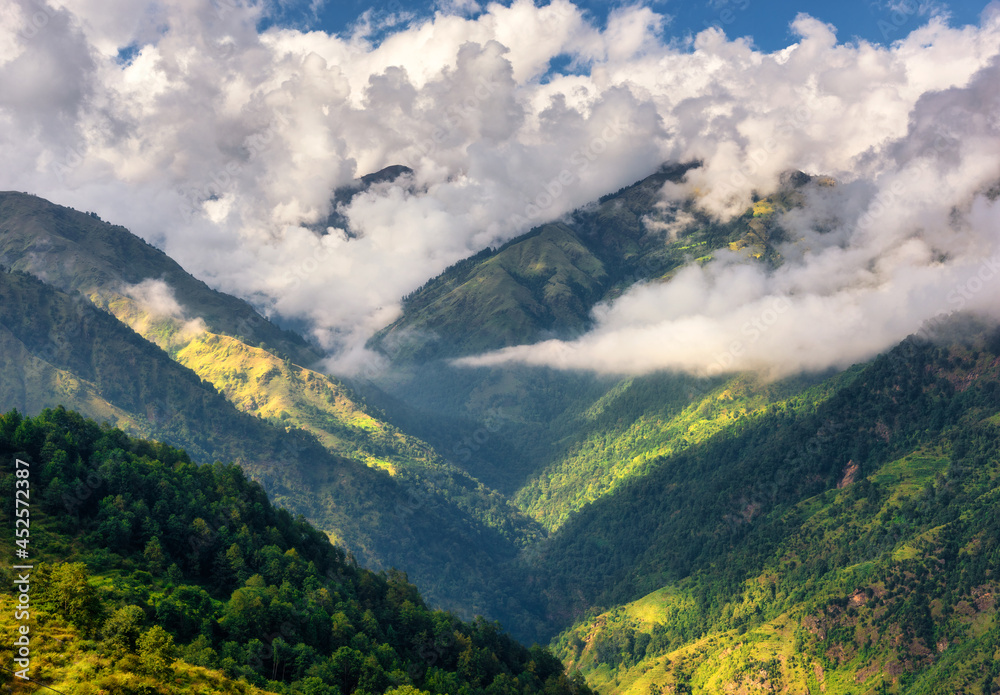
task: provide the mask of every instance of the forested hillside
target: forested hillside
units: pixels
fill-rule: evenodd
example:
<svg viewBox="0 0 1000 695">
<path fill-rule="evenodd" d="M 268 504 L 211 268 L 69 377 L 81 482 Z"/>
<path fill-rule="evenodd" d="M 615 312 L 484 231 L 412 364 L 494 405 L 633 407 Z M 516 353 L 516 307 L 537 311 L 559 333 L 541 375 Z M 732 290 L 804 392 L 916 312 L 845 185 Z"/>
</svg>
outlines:
<svg viewBox="0 0 1000 695">
<path fill-rule="evenodd" d="M 870 364 L 756 412 L 738 413 L 734 424 L 697 446 L 653 460 L 647 473 L 583 509 L 558 531 L 532 561 L 549 576 L 552 611 L 558 603 L 613 607 L 657 590 L 637 602 L 595 616 L 559 637 L 559 653 L 585 670 L 593 683 L 608 692 L 704 692 L 743 687 L 748 692 L 802 692 L 821 685 L 828 692 L 928 692 L 993 692 L 992 658 L 998 645 L 993 599 L 1000 550 L 997 546 L 1000 388 L 1000 334 L 994 331 L 948 346 L 912 339 Z"/>
<path fill-rule="evenodd" d="M 7 357 L 0 365 L 3 388 L 0 398 L 3 407 L 34 412 L 64 404 L 137 433 L 186 446 L 199 463 L 217 460 L 236 462 L 265 486 L 273 500 L 307 516 L 335 540 L 352 550 L 361 561 L 385 568 L 403 567 L 421 581 L 438 603 L 471 614 L 484 611 L 484 596 L 499 591 L 487 568 L 498 558 L 512 558 L 525 537 L 531 538 L 532 526 L 505 501 L 462 473 L 438 463 L 433 475 L 420 478 L 405 470 L 396 475 L 329 452 L 309 433 L 238 411 L 210 384 L 85 299 L 65 294 L 24 273 L 0 272 L 0 335 Z"/>
<path fill-rule="evenodd" d="M 264 485 L 273 499 L 301 513 L 372 566 L 406 568 L 435 601 L 471 616 L 502 600 L 491 596 L 501 591 L 485 568 L 538 538 L 543 530 L 502 496 L 450 463 L 427 444 L 393 426 L 336 378 L 310 368 L 320 357 L 299 335 L 278 329 L 242 300 L 211 290 L 162 253 L 123 228 L 23 193 L 0 193 L 0 257 L 15 271 L 0 278 L 6 291 L 0 332 L 8 357 L 0 367 L 0 406 L 30 413 L 63 404 L 137 434 L 186 448 L 197 462 L 236 461 Z"/>
<path fill-rule="evenodd" d="M 750 693 L 780 692 L 875 693 L 995 693 L 1000 632 L 997 627 L 998 500 L 997 427 L 985 425 L 948 441 L 920 448 L 881 467 L 877 472 L 808 499 L 757 524 L 782 532 L 766 555 L 753 547 L 735 547 L 714 564 L 631 603 L 588 618 L 559 637 L 557 653 L 585 673 L 593 686 L 606 693 L 709 693 L 737 689 Z"/>
<path fill-rule="evenodd" d="M 785 176 L 780 189 L 728 222 L 720 223 L 699 210 L 692 201 L 666 206 L 660 194 L 665 183 L 679 181 L 693 165 L 665 165 L 654 174 L 572 213 L 563 221 L 541 225 L 495 249 L 487 249 L 456 264 L 405 298 L 403 316 L 375 335 L 370 344 L 400 363 L 461 356 L 537 341 L 547 337 L 577 335 L 590 324 L 590 310 L 599 302 L 613 299 L 637 281 L 664 280 L 687 262 L 704 263 L 720 248 L 728 248 L 758 262 L 774 265 L 782 263 L 775 243 L 784 240 L 784 232 L 775 220 L 777 213 L 801 204 L 803 187 L 833 185 L 828 178 L 814 178 L 798 172 Z"/>
<path fill-rule="evenodd" d="M 234 693 L 263 692 L 329 695 L 393 693 L 397 695 L 508 694 L 586 695 L 589 691 L 579 678 L 567 678 L 559 661 L 543 648 L 525 648 L 488 621 L 462 622 L 449 613 L 429 609 L 414 586 L 399 571 L 377 574 L 361 568 L 310 524 L 270 505 L 261 487 L 232 465 L 194 465 L 185 452 L 154 442 L 130 438 L 118 429 L 100 425 L 59 408 L 31 419 L 12 411 L 0 418 L 0 455 L 7 463 L 0 474 L 0 490 L 13 500 L 16 480 L 30 480 L 30 558 L 32 563 L 30 631 L 33 679 L 69 694 L 128 693 Z M 5 566 L 0 597 L 7 615 L 13 614 L 12 573 Z M 13 624 L 5 620 L 0 658 L 12 664 Z M 0 539 L 5 554 L 13 556 L 13 537 Z M 13 528 L 11 507 L 2 510 L 5 528 Z M 24 460 L 27 475 L 15 474 L 13 460 Z"/>
</svg>

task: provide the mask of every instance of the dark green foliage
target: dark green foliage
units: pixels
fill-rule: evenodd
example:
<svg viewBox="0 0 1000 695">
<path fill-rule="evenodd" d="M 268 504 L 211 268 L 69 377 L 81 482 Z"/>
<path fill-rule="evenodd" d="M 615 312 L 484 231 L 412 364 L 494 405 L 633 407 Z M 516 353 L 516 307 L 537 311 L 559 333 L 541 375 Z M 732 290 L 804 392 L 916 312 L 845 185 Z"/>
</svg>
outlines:
<svg viewBox="0 0 1000 695">
<path fill-rule="evenodd" d="M 46 538 L 70 541 L 81 564 L 40 564 L 36 572 L 40 601 L 100 639 L 101 648 L 124 668 L 152 675 L 167 675 L 176 655 L 281 692 L 381 693 L 394 686 L 408 685 L 444 695 L 443 686 L 465 694 L 503 692 L 587 695 L 586 687 L 565 677 L 561 663 L 546 650 L 524 648 L 492 623 L 480 619 L 466 624 L 450 613 L 430 610 L 402 572 L 376 574 L 360 568 L 314 527 L 269 503 L 262 487 L 232 465 L 195 466 L 182 451 L 125 436 L 120 430 L 99 426 L 70 411 L 55 409 L 29 419 L 12 412 L 0 417 L 0 459 L 16 456 L 30 463 L 36 491 L 57 478 L 74 485 L 92 473 L 91 495 L 79 500 L 69 515 L 56 502 L 39 507 L 33 521 L 45 529 Z M 172 581 L 151 573 L 152 565 L 179 567 Z M 0 490 L 10 492 L 14 477 L 7 466 L 0 475 Z M 102 590 L 92 588 L 95 576 Z"/>
<path fill-rule="evenodd" d="M 876 472 L 880 466 L 946 434 L 955 441 L 951 479 L 997 458 L 989 426 L 977 423 L 978 414 L 1000 411 L 1000 394 L 995 377 L 979 380 L 960 393 L 940 373 L 949 350 L 912 339 L 853 375 L 833 395 L 814 407 L 796 411 L 776 409 L 760 418 L 745 420 L 702 445 L 650 466 L 647 474 L 585 508 L 565 525 L 545 547 L 545 572 L 551 573 L 551 598 L 565 605 L 561 587 L 571 580 L 584 606 L 616 604 L 637 598 L 669 582 L 712 567 L 719 583 L 700 599 L 708 606 L 721 595 L 737 589 L 749 566 L 772 553 L 799 519 L 781 514 L 799 501 L 835 487 L 850 461 L 859 467 L 858 479 Z M 903 507 L 896 523 L 907 523 L 936 500 L 936 523 L 952 521 L 960 509 L 948 488 L 928 488 L 926 496 Z M 885 524 L 872 535 L 841 549 L 837 563 L 862 563 L 884 545 L 883 535 L 892 533 L 892 525 Z M 878 492 L 861 483 L 851 490 L 870 506 L 878 505 Z M 820 562 L 834 560 L 809 552 L 809 563 L 798 571 L 823 574 Z M 741 563 L 717 564 L 735 548 L 740 548 Z"/>
</svg>

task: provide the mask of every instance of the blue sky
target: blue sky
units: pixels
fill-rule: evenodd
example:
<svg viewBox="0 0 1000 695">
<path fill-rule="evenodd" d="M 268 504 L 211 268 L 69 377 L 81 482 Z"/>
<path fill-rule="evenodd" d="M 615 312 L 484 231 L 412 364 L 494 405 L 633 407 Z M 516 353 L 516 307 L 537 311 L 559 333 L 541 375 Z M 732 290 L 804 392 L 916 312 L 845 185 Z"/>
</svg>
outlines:
<svg viewBox="0 0 1000 695">
<path fill-rule="evenodd" d="M 667 36 L 682 38 L 713 25 L 721 27 L 730 38 L 750 36 L 758 48 L 768 51 L 784 48 L 795 40 L 787 28 L 798 12 L 806 12 L 837 27 L 839 41 L 846 42 L 858 38 L 882 44 L 894 42 L 927 20 L 929 7 L 947 10 L 953 26 L 976 23 L 986 3 L 979 0 L 945 3 L 920 0 L 847 0 L 843 2 L 804 2 L 793 0 L 699 0 L 695 2 L 673 2 L 662 0 L 647 0 L 643 3 L 673 19 L 666 29 Z M 371 10 L 374 16 L 385 16 L 402 8 L 419 20 L 431 15 L 442 4 L 433 0 L 326 0 L 316 11 L 314 2 L 292 2 L 285 4 L 285 10 L 277 22 L 302 28 L 319 29 L 332 33 L 347 33 L 366 11 Z M 611 10 L 624 4 L 599 0 L 578 0 L 575 4 L 589 11 L 597 24 L 602 24 Z"/>
</svg>

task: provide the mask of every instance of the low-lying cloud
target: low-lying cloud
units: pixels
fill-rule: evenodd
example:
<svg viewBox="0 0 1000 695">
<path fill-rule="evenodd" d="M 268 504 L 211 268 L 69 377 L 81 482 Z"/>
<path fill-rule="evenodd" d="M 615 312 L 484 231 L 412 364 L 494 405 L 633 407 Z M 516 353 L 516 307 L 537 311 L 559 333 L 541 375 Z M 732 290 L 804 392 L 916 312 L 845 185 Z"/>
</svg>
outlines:
<svg viewBox="0 0 1000 695">
<path fill-rule="evenodd" d="M 206 332 L 208 327 L 202 317 L 190 317 L 176 298 L 173 288 L 162 279 L 149 278 L 139 283 L 122 286 L 121 290 L 124 295 L 132 299 L 144 315 L 139 316 L 129 325 L 141 335 L 151 335 L 150 327 L 156 322 L 166 319 L 171 320 L 176 329 L 169 337 L 158 337 L 157 341 L 163 348 L 170 344 L 184 344 Z"/>
<path fill-rule="evenodd" d="M 1000 59 L 993 59 L 964 86 L 923 94 L 908 115 L 906 133 L 862 152 L 840 186 L 808 185 L 805 203 L 778 218 L 789 240 L 776 246 L 785 262 L 773 271 L 734 252 L 722 251 L 709 264 L 684 268 L 667 283 L 638 285 L 612 304 L 596 307 L 593 330 L 579 339 L 520 346 L 461 361 L 471 366 L 515 362 L 616 373 L 640 373 L 671 368 L 706 375 L 738 370 L 756 370 L 773 377 L 845 366 L 867 359 L 943 317 L 963 310 L 1000 320 L 1000 204 L 997 186 L 1000 181 Z M 708 206 L 724 201 L 711 193 L 721 186 L 709 169 L 693 177 L 707 192 Z M 698 195 L 694 189 L 681 185 L 673 193 Z"/>
<path fill-rule="evenodd" d="M 399 298 L 464 257 L 644 177 L 664 161 L 703 161 L 684 184 L 665 191 L 666 202 L 694 194 L 702 207 L 724 218 L 748 204 L 754 191 L 768 191 L 789 168 L 830 175 L 842 183 L 782 221 L 800 237 L 783 267 L 771 275 L 724 254 L 702 269 L 687 270 L 666 286 L 641 286 L 596 313 L 596 330 L 573 343 L 547 343 L 482 358 L 626 371 L 672 368 L 706 371 L 705 356 L 733 352 L 730 366 L 780 370 L 841 364 L 884 347 L 937 310 L 948 310 L 951 286 L 969 281 L 995 244 L 996 206 L 975 193 L 996 176 L 996 57 L 1000 52 L 999 12 L 991 5 L 977 27 L 952 28 L 938 16 L 890 47 L 838 42 L 833 28 L 802 14 L 793 25 L 798 42 L 771 55 L 710 28 L 683 44 L 661 38 L 666 18 L 641 5 L 622 7 L 598 30 L 569 2 L 492 4 L 473 19 L 464 1 L 426 22 L 394 25 L 376 46 L 358 32 L 349 38 L 278 28 L 256 31 L 267 5 L 237 3 L 7 0 L 0 43 L 0 187 L 30 191 L 128 226 L 214 286 L 247 298 L 268 313 L 307 323 L 338 371 L 350 372 L 368 359 L 363 342 L 400 314 Z M 410 166 L 415 174 L 357 195 L 343 212 L 351 230 L 313 231 L 329 216 L 332 191 L 392 163 Z M 780 311 L 758 338 L 749 328 Z M 985 288 L 967 299 L 969 307 L 987 303 Z M 553 59 L 569 59 L 564 72 L 550 70 Z"/>
</svg>

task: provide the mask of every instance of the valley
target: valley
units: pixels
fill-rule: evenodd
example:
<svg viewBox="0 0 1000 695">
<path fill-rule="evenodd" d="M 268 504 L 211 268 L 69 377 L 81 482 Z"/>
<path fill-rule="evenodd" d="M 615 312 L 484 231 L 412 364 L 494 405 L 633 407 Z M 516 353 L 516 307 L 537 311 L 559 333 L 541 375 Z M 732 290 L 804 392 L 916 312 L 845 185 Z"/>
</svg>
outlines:
<svg viewBox="0 0 1000 695">
<path fill-rule="evenodd" d="M 785 187 L 724 227 L 684 210 L 655 210 L 657 188 L 688 168 L 665 169 L 560 223 L 546 226 L 455 266 L 405 300 L 402 317 L 371 340 L 390 362 L 388 369 L 347 380 L 324 373 L 317 348 L 236 300 L 212 291 L 123 229 L 25 196 L 2 197 L 3 335 L 7 347 L 2 405 L 30 415 L 62 405 L 126 431 L 184 448 L 195 462 L 234 461 L 279 505 L 301 515 L 365 567 L 404 571 L 431 603 L 463 616 L 485 615 L 523 641 L 549 643 L 564 664 L 602 694 L 712 692 L 932 692 L 944 682 L 972 688 L 994 649 L 992 543 L 995 420 L 1000 408 L 1000 342 L 991 326 L 956 316 L 934 340 L 914 337 L 874 361 L 847 369 L 769 380 L 749 373 L 699 377 L 666 372 L 622 377 L 523 366 L 471 367 L 453 361 L 458 357 L 586 330 L 591 309 L 635 282 L 664 282 L 686 263 L 701 263 L 719 248 L 773 268 L 782 263 L 779 214 L 800 204 L 803 187 L 832 185 L 827 180 L 789 177 Z M 131 247 L 150 264 L 144 272 L 118 273 L 109 249 Z M 662 236 L 670 219 L 687 224 Z"/>
</svg>

